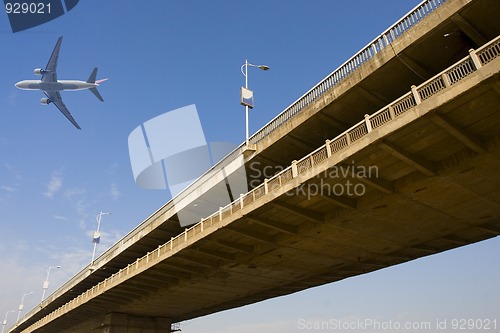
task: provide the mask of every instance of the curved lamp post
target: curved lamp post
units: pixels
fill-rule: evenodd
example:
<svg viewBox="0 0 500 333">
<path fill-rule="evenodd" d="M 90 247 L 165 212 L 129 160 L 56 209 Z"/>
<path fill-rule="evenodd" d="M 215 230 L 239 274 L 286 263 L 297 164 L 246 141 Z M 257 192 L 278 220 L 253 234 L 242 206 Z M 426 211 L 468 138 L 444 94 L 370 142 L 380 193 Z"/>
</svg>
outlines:
<svg viewBox="0 0 500 333">
<path fill-rule="evenodd" d="M 31 292 L 23 294 L 20 305 L 19 306 L 18 310 L 18 314 L 17 321 L 15 322 L 19 322 L 20 316 L 24 306 L 24 301 L 25 297 L 34 293 L 35 292 Z"/>
<path fill-rule="evenodd" d="M 270 69 L 271 68 L 265 65 L 256 65 L 249 63 L 247 59 L 244 64 L 241 67 L 241 71 L 242 73 L 245 77 L 245 91 L 249 92 L 248 87 L 248 67 L 255 67 L 263 70 L 266 71 Z M 241 102 L 245 106 L 246 128 L 246 145 L 248 148 L 249 144 L 249 127 L 248 122 L 249 124 L 249 104 Z M 253 98 L 253 92 L 252 94 L 252 100 Z M 251 107 L 253 108 L 253 105 L 250 106 Z"/>
<path fill-rule="evenodd" d="M 9 313 L 14 312 L 16 311 L 14 310 L 8 310 L 10 311 L 6 311 L 4 320 L 3 321 L 2 333 L 4 333 L 5 327 L 7 323 L 7 317 Z"/>
<path fill-rule="evenodd" d="M 47 274 L 46 279 L 43 284 L 43 291 L 42 295 L 41 302 L 43 302 L 45 295 L 46 291 L 48 288 L 49 284 L 49 280 L 50 272 L 52 268 L 61 268 L 61 266 L 50 266 L 47 271 Z"/>
<path fill-rule="evenodd" d="M 96 218 L 97 222 L 97 228 L 95 232 L 94 231 L 93 241 L 92 241 L 94 244 L 93 254 L 92 256 L 91 265 L 93 265 L 95 258 L 96 249 L 97 245 L 100 241 L 100 227 L 102 215 L 108 215 L 112 213 L 105 213 L 101 211 Z"/>
</svg>

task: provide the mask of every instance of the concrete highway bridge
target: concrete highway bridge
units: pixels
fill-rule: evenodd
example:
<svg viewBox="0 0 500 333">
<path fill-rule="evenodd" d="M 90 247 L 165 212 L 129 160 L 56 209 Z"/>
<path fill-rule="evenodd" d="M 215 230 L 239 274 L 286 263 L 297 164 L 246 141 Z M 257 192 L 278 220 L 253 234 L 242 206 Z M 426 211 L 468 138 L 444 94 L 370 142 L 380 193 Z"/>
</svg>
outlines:
<svg viewBox="0 0 500 333">
<path fill-rule="evenodd" d="M 54 332 L 171 332 L 171 324 L 333 282 L 497 236 L 500 232 L 500 44 L 500 0 L 428 0 L 420 4 L 296 101 L 252 137 L 248 146 L 243 144 L 176 197 L 148 218 L 9 329 L 9 333 Z M 244 170 L 251 190 L 243 194 L 231 193 L 231 202 L 218 202 L 227 177 Z M 179 223 L 180 215 L 192 218 L 192 225 L 185 230 Z M 199 207 L 218 207 L 205 216 Z"/>
</svg>

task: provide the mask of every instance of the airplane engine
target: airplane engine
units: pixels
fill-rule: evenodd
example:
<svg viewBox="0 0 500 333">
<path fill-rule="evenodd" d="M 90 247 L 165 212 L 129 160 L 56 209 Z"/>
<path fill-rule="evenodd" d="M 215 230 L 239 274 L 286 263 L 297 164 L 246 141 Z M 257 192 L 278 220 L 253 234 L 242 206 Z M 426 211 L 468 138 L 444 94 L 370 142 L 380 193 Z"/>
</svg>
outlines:
<svg viewBox="0 0 500 333">
<path fill-rule="evenodd" d="M 35 69 L 34 70 L 34 74 L 36 75 L 40 75 L 44 74 L 45 71 L 43 69 L 37 68 Z"/>
<path fill-rule="evenodd" d="M 40 101 L 41 104 L 46 105 L 50 104 L 52 101 L 50 99 L 46 98 L 42 98 Z"/>
</svg>

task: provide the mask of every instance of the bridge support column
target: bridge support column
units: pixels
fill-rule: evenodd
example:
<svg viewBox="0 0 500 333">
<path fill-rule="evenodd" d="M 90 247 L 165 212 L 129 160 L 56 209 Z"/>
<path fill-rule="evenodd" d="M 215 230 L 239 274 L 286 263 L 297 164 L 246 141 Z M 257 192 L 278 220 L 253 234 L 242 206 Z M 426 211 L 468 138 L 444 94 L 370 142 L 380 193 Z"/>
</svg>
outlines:
<svg viewBox="0 0 500 333">
<path fill-rule="evenodd" d="M 109 313 L 104 318 L 101 333 L 171 333 L 171 326 L 172 322 L 170 318 L 156 317 L 141 317 L 118 313 Z"/>
</svg>

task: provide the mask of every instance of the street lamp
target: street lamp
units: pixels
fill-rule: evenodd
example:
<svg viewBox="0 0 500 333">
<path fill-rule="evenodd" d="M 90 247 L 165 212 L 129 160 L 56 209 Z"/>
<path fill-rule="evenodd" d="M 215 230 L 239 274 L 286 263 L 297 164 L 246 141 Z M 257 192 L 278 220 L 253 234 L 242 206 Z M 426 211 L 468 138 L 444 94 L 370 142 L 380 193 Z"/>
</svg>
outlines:
<svg viewBox="0 0 500 333">
<path fill-rule="evenodd" d="M 265 65 L 256 65 L 249 63 L 247 58 L 245 62 L 246 63 L 241 66 L 241 71 L 242 73 L 245 77 L 245 86 L 244 91 L 242 87 L 242 92 L 241 105 L 242 103 L 245 107 L 246 127 L 246 143 L 247 149 L 249 146 L 249 124 L 248 126 L 249 120 L 249 107 L 253 108 L 253 92 L 251 92 L 248 88 L 248 67 L 255 67 L 263 70 L 266 71 L 270 69 L 271 68 Z M 251 103 L 245 102 L 244 99 L 243 93 L 244 94 L 245 93 L 249 94 L 250 100 L 251 98 Z"/>
<path fill-rule="evenodd" d="M 32 294 L 35 292 L 31 292 L 23 294 L 20 305 L 19 304 L 18 313 L 17 321 L 15 322 L 19 322 L 20 316 L 24 306 L 24 302 L 25 296 L 27 296 Z"/>
<path fill-rule="evenodd" d="M 50 266 L 47 271 L 47 274 L 46 279 L 43 284 L 43 291 L 42 295 L 41 302 L 43 302 L 45 295 L 46 291 L 48 288 L 49 284 L 49 280 L 50 272 L 52 268 L 61 268 L 61 266 Z"/>
<path fill-rule="evenodd" d="M 94 234 L 92 242 L 94 243 L 93 255 L 92 256 L 91 265 L 93 265 L 95 257 L 96 249 L 97 244 L 100 242 L 100 227 L 101 219 L 102 215 L 109 215 L 112 213 L 104 213 L 101 211 L 98 215 L 96 219 L 97 219 L 97 228 Z"/>
<path fill-rule="evenodd" d="M 3 321 L 2 333 L 4 333 L 5 327 L 7 323 L 7 317 L 9 313 L 14 312 L 16 311 L 14 310 L 10 310 L 5 313 L 5 317 Z"/>
</svg>

